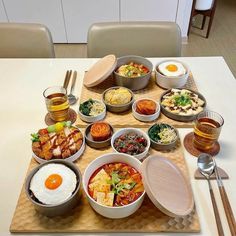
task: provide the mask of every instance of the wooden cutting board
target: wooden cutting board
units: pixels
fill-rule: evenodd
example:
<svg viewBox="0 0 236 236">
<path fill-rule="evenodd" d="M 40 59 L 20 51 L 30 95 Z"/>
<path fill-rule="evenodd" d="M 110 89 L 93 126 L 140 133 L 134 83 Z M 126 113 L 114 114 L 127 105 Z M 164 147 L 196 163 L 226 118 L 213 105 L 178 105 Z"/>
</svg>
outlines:
<svg viewBox="0 0 236 236">
<path fill-rule="evenodd" d="M 88 233 L 129 232 L 149 233 L 154 232 L 200 232 L 200 226 L 197 213 L 194 208 L 192 213 L 185 217 L 180 217 L 172 218 L 166 215 L 156 208 L 147 196 L 139 210 L 135 213 L 127 218 L 114 220 L 105 218 L 93 211 L 88 202 L 83 192 L 82 194 L 80 204 L 70 213 L 64 216 L 52 217 L 52 218 L 44 216 L 36 212 L 33 206 L 26 196 L 23 185 L 11 224 L 10 228 L 10 232 L 15 233 L 49 233 L 53 232 L 64 233 L 79 233 L 84 232 Z M 158 152 L 150 148 L 150 154 L 158 153 L 171 160 L 181 169 L 187 180 L 189 180 L 189 176 L 183 153 L 182 147 L 179 142 L 177 148 L 169 152 Z M 88 146 L 87 145 L 84 154 L 75 163 L 81 171 L 83 173 L 88 164 L 97 157 L 106 153 L 112 152 L 111 147 L 101 150 L 93 149 Z M 34 159 L 32 159 L 28 168 L 28 172 L 38 165 Z"/>
<path fill-rule="evenodd" d="M 158 119 L 152 122 L 142 122 L 135 119 L 132 114 L 132 110 L 121 113 L 112 113 L 108 111 L 106 116 L 105 121 L 111 124 L 115 127 L 148 127 L 156 122 L 160 122 L 167 123 L 177 128 L 193 128 L 193 122 L 182 122 L 173 120 L 167 117 L 161 113 Z M 108 88 L 115 86 L 115 83 L 111 75 L 110 77 L 100 84 L 96 86 L 91 88 L 87 88 L 87 87 L 83 85 L 81 93 L 80 102 L 82 102 L 91 98 L 101 100 L 102 98 L 102 93 Z M 144 98 L 151 98 L 159 102 L 161 96 L 166 90 L 158 86 L 155 81 L 155 76 L 153 73 L 148 85 L 145 89 L 139 90 L 134 92 L 135 96 L 135 99 Z M 185 86 L 186 88 L 191 89 L 195 91 L 199 91 L 198 90 L 193 77 L 191 73 Z M 89 124 L 83 121 L 78 117 L 77 119 L 77 123 L 79 127 L 85 127 Z"/>
</svg>

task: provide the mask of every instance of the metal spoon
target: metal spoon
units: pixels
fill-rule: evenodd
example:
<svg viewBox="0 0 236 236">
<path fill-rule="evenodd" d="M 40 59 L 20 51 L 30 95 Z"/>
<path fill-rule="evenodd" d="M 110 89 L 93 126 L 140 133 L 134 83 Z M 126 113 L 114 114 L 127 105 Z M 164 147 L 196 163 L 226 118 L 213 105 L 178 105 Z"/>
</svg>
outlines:
<svg viewBox="0 0 236 236">
<path fill-rule="evenodd" d="M 198 156 L 198 160 L 197 165 L 198 163 L 198 168 L 201 174 L 207 179 L 210 193 L 215 216 L 216 224 L 217 224 L 218 234 L 221 236 L 225 235 L 224 234 L 220 217 L 213 191 L 210 181 L 210 177 L 212 174 L 215 168 L 215 164 L 212 157 L 209 154 L 203 153 Z"/>
<path fill-rule="evenodd" d="M 72 105 L 76 103 L 77 99 L 78 98 L 74 95 L 73 94 L 74 89 L 76 81 L 77 73 L 77 71 L 74 71 L 72 81 L 70 93 L 68 95 L 69 104 Z"/>
</svg>

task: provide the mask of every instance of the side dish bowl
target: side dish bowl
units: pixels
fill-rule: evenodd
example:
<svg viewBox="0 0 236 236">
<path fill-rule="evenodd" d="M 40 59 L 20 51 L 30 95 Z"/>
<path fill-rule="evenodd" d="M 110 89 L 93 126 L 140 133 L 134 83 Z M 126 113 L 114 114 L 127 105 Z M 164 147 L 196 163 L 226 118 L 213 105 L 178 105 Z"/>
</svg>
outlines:
<svg viewBox="0 0 236 236">
<path fill-rule="evenodd" d="M 105 104 L 108 111 L 115 113 L 119 113 L 127 111 L 131 108 L 134 101 L 134 96 L 133 92 L 129 89 L 125 88 L 129 93 L 130 93 L 131 97 L 130 101 L 126 103 L 122 104 L 111 104 L 107 102 L 106 103 L 105 97 L 106 93 L 112 90 L 121 89 L 119 88 L 123 88 L 125 87 L 118 86 L 114 86 L 116 87 L 112 87 L 105 90 L 102 95 L 102 100 L 104 104 Z"/>
<path fill-rule="evenodd" d="M 184 63 L 177 60 L 167 60 L 159 62 L 155 67 L 156 81 L 156 83 L 161 87 L 167 89 L 174 88 L 178 88 L 183 87 L 186 83 L 189 76 L 190 72 L 189 66 Z M 158 66 L 163 63 L 167 63 L 169 62 L 173 62 L 181 64 L 185 69 L 185 73 L 180 75 L 174 76 L 167 76 L 163 74 L 159 71 Z"/>
<path fill-rule="evenodd" d="M 80 119 L 86 122 L 90 123 L 102 120 L 105 118 L 106 114 L 106 108 L 105 104 L 101 101 L 96 99 L 90 99 L 86 101 L 85 100 L 82 104 L 81 102 L 78 112 Z M 97 103 L 101 104 L 102 108 L 103 106 L 103 111 L 95 115 L 87 115 L 83 114 L 81 107 L 84 103 L 89 101 L 90 100 L 95 101 Z"/>
<path fill-rule="evenodd" d="M 156 123 L 149 128 L 147 133 L 151 141 L 151 147 L 159 151 L 164 151 L 169 150 L 175 148 L 179 139 L 178 131 L 172 126 L 168 124 L 160 123 Z"/>
<path fill-rule="evenodd" d="M 82 176 L 80 170 L 72 163 L 62 160 L 52 160 L 45 163 L 39 165 L 30 172 L 26 179 L 25 186 L 25 191 L 27 196 L 30 201 L 34 206 L 36 210 L 42 214 L 50 217 L 53 216 L 63 215 L 71 210 L 78 204 L 81 192 L 81 188 Z M 36 173 L 38 171 L 43 167 L 49 164 L 53 164 L 53 163 L 57 164 L 61 164 L 67 167 L 72 170 L 75 174 L 77 180 L 76 187 L 71 196 L 66 200 L 58 204 L 52 204 L 48 205 L 41 203 L 35 199 L 32 195 L 30 188 L 31 181 L 33 177 Z"/>
<path fill-rule="evenodd" d="M 160 107 L 159 103 L 152 99 L 149 98 L 145 99 L 147 98 L 142 98 L 137 100 L 133 103 L 132 108 L 132 113 L 134 117 L 138 120 L 145 122 L 148 122 L 153 121 L 159 117 L 160 113 Z M 137 103 L 143 100 L 151 100 L 154 104 L 155 102 L 156 107 L 155 112 L 156 113 L 148 115 L 144 114 L 140 114 L 138 111 L 137 113 Z"/>
<path fill-rule="evenodd" d="M 144 138 L 146 141 L 145 140 L 146 146 L 144 147 L 143 145 L 143 150 L 141 153 L 137 154 L 130 154 L 133 156 L 139 160 L 140 160 L 145 157 L 148 153 L 150 146 L 150 139 L 146 133 L 140 129 L 134 128 L 123 128 L 114 133 L 111 140 L 111 145 L 113 150 L 118 153 L 126 153 L 125 150 L 121 152 L 118 151 L 115 146 L 116 139 L 120 137 L 131 133 L 133 134 L 133 133 L 139 136 Z M 129 151 L 126 150 L 129 155 L 131 151 L 127 150 Z M 137 141 L 133 142 L 136 143 L 137 143 Z M 142 140 L 141 141 L 142 143 Z M 123 147 L 123 144 L 122 145 Z"/>
<path fill-rule="evenodd" d="M 129 56 L 124 56 L 117 59 L 117 65 L 116 69 L 113 73 L 115 80 L 116 84 L 120 86 L 123 86 L 135 91 L 135 90 L 139 90 L 144 88 L 148 85 L 151 75 L 153 68 L 153 66 L 151 62 L 147 59 L 143 57 L 139 56 L 131 55 L 127 55 Z M 131 77 L 120 75 L 117 71 L 118 68 L 123 65 L 130 63 L 131 62 L 135 62 L 135 63 L 144 65 L 149 70 L 148 73 L 145 74 L 137 77 Z"/>
<path fill-rule="evenodd" d="M 96 159 L 89 164 L 85 170 L 83 177 L 83 188 L 87 198 L 91 206 L 96 212 L 105 217 L 114 219 L 123 218 L 128 216 L 134 213 L 134 212 L 138 210 L 142 203 L 145 195 L 145 190 L 140 197 L 133 202 L 127 205 L 114 207 L 105 206 L 100 204 L 92 198 L 88 192 L 88 187 L 89 181 L 94 172 L 100 167 L 106 164 L 111 163 L 118 162 L 125 163 L 131 166 L 136 169 L 140 174 L 141 172 L 141 162 L 139 161 L 135 158 L 131 156 L 126 154 L 116 153 L 109 153 L 96 158 Z"/>
<path fill-rule="evenodd" d="M 108 124 L 110 127 L 111 133 L 110 137 L 107 138 L 107 139 L 100 141 L 95 141 L 92 137 L 90 132 L 91 130 L 91 126 L 94 124 L 91 124 L 87 126 L 85 130 L 85 135 L 86 143 L 91 147 L 97 149 L 104 148 L 111 145 L 111 138 L 114 132 L 114 131 L 113 127 L 109 124 Z"/>
</svg>

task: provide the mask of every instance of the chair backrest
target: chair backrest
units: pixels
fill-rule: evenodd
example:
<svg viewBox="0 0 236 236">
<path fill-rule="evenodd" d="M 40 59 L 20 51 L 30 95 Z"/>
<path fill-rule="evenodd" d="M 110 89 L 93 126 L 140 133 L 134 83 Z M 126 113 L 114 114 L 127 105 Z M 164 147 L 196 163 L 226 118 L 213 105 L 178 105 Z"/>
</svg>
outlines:
<svg viewBox="0 0 236 236">
<path fill-rule="evenodd" d="M 179 27 L 176 23 L 172 22 L 110 22 L 108 23 L 95 23 L 89 28 L 87 42 L 87 53 L 88 57 L 102 57 L 109 54 L 114 54 L 118 57 L 126 55 L 138 55 L 146 57 L 172 57 L 181 56 L 181 31 Z"/>
<path fill-rule="evenodd" d="M 55 57 L 54 48 L 51 35 L 49 30 L 45 26 L 40 24 L 22 23 L 0 23 L 0 58 L 51 58 Z"/>
</svg>

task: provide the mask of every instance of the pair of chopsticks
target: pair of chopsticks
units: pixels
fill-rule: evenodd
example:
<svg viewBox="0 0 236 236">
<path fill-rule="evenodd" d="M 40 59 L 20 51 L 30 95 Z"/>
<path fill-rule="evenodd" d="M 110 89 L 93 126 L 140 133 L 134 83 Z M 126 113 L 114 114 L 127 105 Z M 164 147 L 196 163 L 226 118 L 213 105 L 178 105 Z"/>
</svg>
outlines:
<svg viewBox="0 0 236 236">
<path fill-rule="evenodd" d="M 226 192 L 220 175 L 219 174 L 217 165 L 214 156 L 213 159 L 215 166 L 215 170 L 214 170 L 216 177 L 218 186 L 220 193 L 224 208 L 226 216 L 230 230 L 232 236 L 236 236 L 236 227 L 235 220 L 231 206 Z"/>
<path fill-rule="evenodd" d="M 72 70 L 67 70 L 64 81 L 63 86 L 67 91 L 67 89 L 72 73 Z"/>
</svg>

